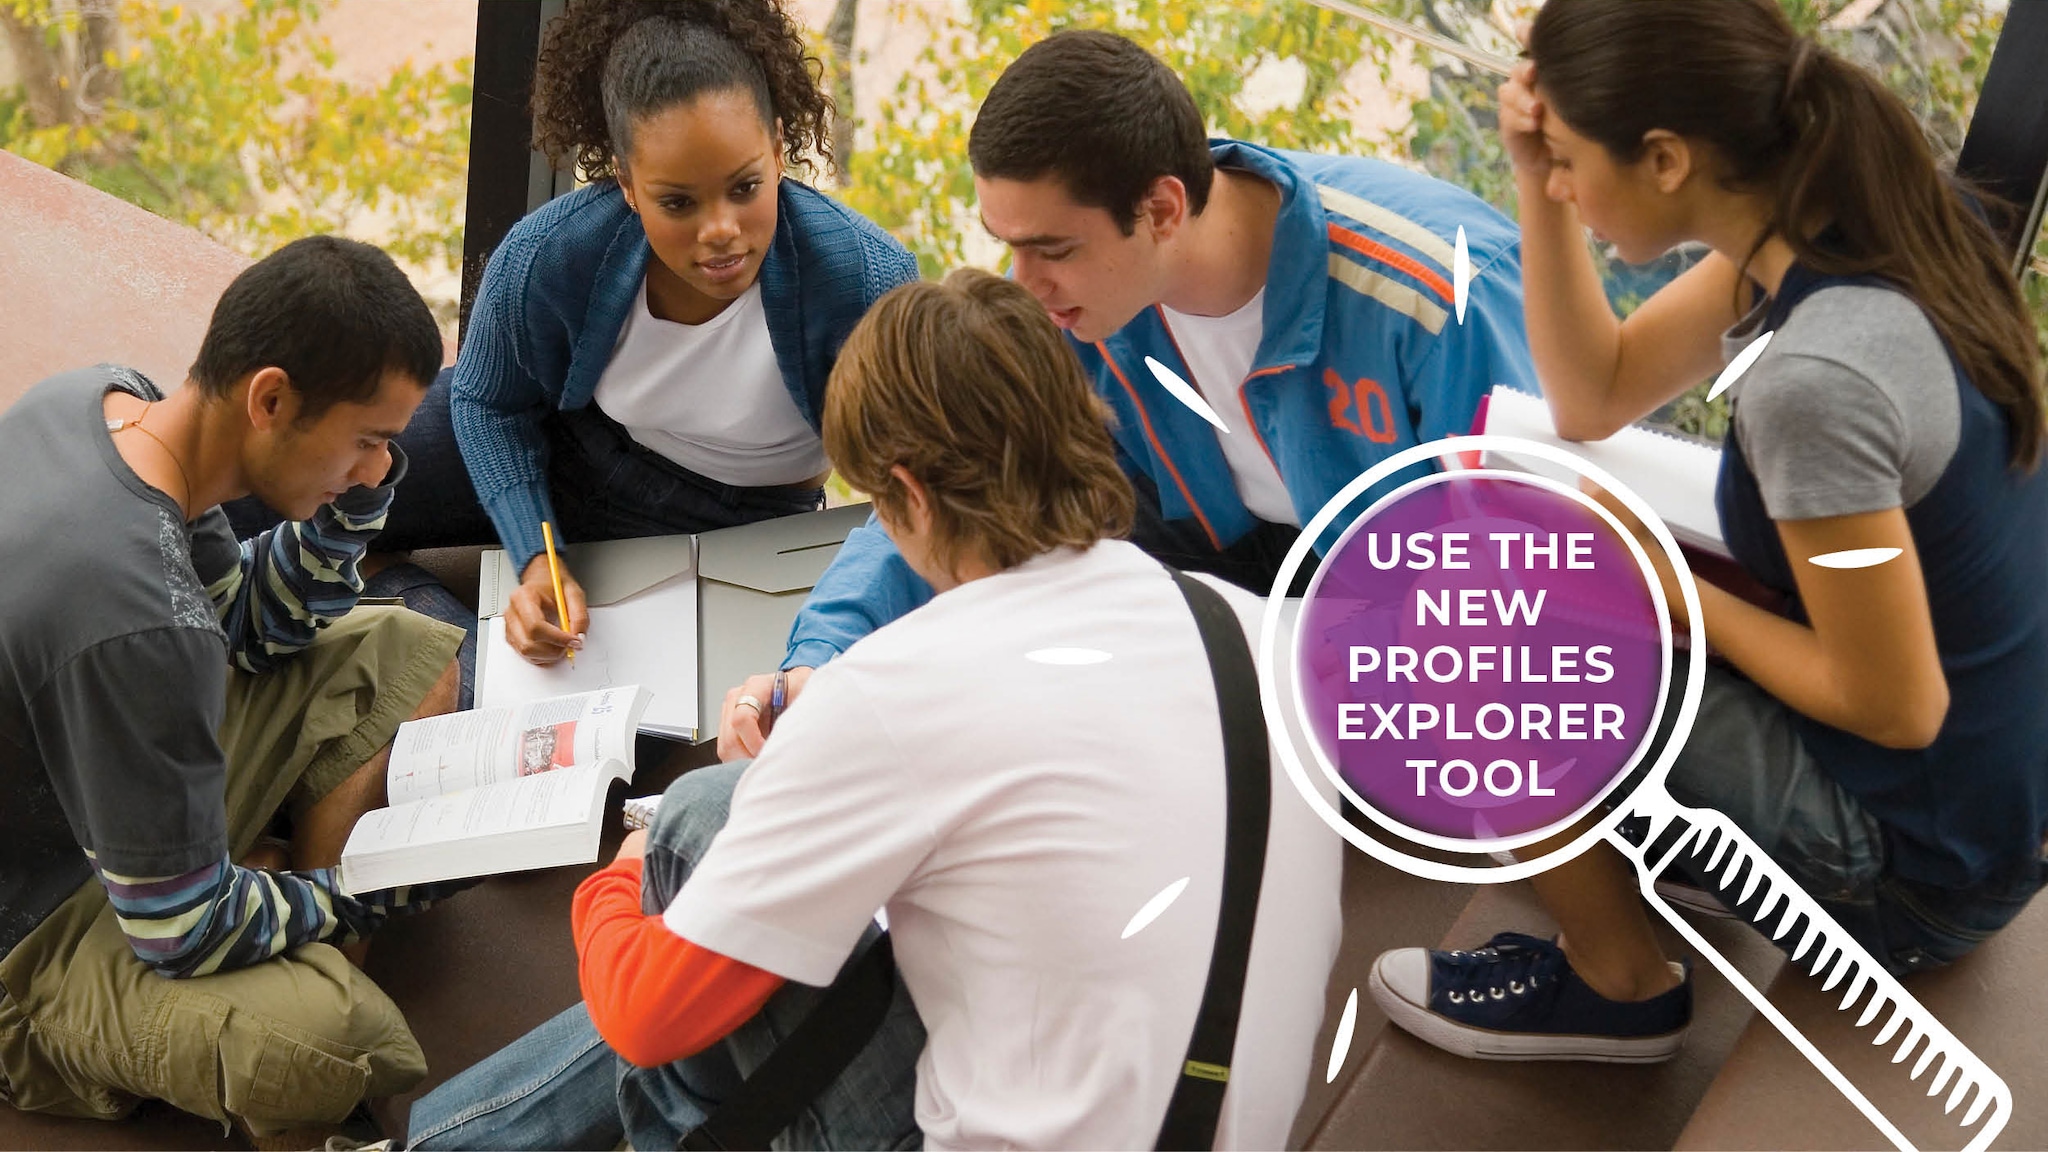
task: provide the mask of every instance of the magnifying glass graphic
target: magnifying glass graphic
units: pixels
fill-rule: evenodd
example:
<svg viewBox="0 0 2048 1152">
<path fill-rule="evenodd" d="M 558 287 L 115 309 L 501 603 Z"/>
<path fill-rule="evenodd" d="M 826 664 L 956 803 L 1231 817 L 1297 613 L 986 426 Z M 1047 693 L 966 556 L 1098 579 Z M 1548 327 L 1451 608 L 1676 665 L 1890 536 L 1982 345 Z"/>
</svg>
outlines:
<svg viewBox="0 0 2048 1152">
<path fill-rule="evenodd" d="M 1701 705 L 1706 653 L 1697 591 L 1673 538 L 1649 506 L 1597 466 L 1567 451 L 1515 438 L 1479 435 L 1420 445 L 1395 454 L 1353 481 L 1308 523 L 1283 562 L 1257 638 L 1262 699 L 1282 765 L 1308 804 L 1359 850 L 1413 875 L 1454 882 L 1497 883 L 1527 878 L 1607 843 L 1632 863 L 1646 903 L 1721 974 L 1895 1146 L 1913 1147 L 1906 1133 L 1654 889 L 1668 871 L 1702 882 L 1789 952 L 1792 965 L 1818 979 L 1873 1045 L 1894 1044 L 1897 1075 L 1946 1098 L 1944 1115 L 1964 1148 L 1985 1148 L 2007 1124 L 2011 1090 L 1726 814 L 1679 803 L 1665 785 Z M 1642 542 L 1574 481 L 1594 482 L 1635 515 L 1672 563 L 1690 622 L 1687 646 L 1672 644 L 1669 606 Z M 1335 535 L 1303 604 L 1293 613 L 1282 598 L 1315 543 Z M 1431 472 L 1436 460 L 1477 452 L 1522 461 L 1538 473 L 1484 468 Z M 1365 818 L 1355 825 L 1326 797 L 1332 786 Z"/>
</svg>

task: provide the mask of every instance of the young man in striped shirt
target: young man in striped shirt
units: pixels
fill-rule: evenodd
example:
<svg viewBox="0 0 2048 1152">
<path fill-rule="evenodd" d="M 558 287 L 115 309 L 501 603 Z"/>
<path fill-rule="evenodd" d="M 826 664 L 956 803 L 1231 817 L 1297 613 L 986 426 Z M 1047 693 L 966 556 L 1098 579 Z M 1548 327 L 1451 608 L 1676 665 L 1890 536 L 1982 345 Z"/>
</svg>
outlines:
<svg viewBox="0 0 2048 1152">
<path fill-rule="evenodd" d="M 44 380 L 0 417 L 0 677 L 0 1094 L 20 1109 L 115 1119 L 148 1097 L 215 1119 L 237 1118 L 254 1137 L 342 1121 L 362 1097 L 401 1091 L 424 1075 L 423 1058 L 396 1007 L 339 952 L 424 892 L 344 895 L 331 869 L 357 816 L 384 803 L 384 763 L 399 723 L 452 707 L 458 630 L 393 607 L 353 610 L 362 585 L 356 563 L 383 521 L 406 462 L 390 448 L 442 361 L 441 335 L 425 304 L 387 255 L 365 244 L 319 236 L 290 244 L 237 276 L 217 306 L 187 384 L 168 396 L 133 370 L 103 364 Z M 238 546 L 218 504 L 251 491 L 296 519 Z M 275 828 L 290 839 L 260 843 Z"/>
</svg>

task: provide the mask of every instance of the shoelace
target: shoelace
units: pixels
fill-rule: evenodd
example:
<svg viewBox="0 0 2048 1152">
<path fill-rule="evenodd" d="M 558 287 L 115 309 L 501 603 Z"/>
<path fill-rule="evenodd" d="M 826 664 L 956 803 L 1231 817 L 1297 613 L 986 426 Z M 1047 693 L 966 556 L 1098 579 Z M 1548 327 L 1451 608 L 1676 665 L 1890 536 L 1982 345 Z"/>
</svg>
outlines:
<svg viewBox="0 0 2048 1152">
<path fill-rule="evenodd" d="M 1553 942 L 1521 933 L 1505 932 L 1497 934 L 1484 947 L 1470 951 L 1458 950 L 1446 954 L 1453 962 L 1439 969 L 1448 986 L 1444 997 L 1451 1005 L 1525 997 L 1540 990 L 1546 995 L 1554 995 L 1567 964 L 1562 952 Z"/>
</svg>

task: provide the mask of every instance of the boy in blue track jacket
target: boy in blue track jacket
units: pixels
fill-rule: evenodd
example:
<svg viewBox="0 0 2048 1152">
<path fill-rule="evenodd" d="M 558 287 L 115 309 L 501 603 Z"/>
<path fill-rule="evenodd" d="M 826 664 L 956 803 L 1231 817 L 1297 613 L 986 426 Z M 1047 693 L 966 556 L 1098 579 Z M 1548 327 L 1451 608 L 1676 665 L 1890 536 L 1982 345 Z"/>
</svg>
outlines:
<svg viewBox="0 0 2048 1152">
<path fill-rule="evenodd" d="M 1463 189 L 1382 161 L 1277 151 L 1238 141 L 1208 139 L 1189 91 L 1164 64 L 1121 36 L 1081 31 L 1057 34 L 1025 51 L 999 79 L 979 112 L 969 144 L 983 224 L 1013 251 L 1013 275 L 1067 332 L 1098 393 L 1112 409 L 1119 458 L 1140 496 L 1134 541 L 1166 562 L 1267 591 L 1300 528 L 1346 484 L 1380 460 L 1413 444 L 1469 431 L 1480 400 L 1496 383 L 1535 392 L 1535 377 L 1524 333 L 1517 232 L 1509 220 Z M 790 689 L 863 636 L 929 600 L 932 594 L 873 521 L 851 535 L 795 620 L 785 661 Z M 762 676 L 729 692 L 720 750 L 734 756 L 758 750 L 770 679 Z M 1472 274 L 1463 322 L 1456 317 L 1453 262 L 1459 228 L 1464 229 Z"/>
</svg>

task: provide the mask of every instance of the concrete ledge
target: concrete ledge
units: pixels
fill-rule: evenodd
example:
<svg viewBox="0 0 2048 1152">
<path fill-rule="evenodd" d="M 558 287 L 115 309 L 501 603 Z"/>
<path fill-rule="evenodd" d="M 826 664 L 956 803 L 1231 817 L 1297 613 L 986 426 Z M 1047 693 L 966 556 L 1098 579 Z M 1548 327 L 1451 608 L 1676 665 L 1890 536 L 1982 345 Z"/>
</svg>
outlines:
<svg viewBox="0 0 2048 1152">
<path fill-rule="evenodd" d="M 1911 978 L 1905 987 L 2008 1084 L 2015 1101 L 2013 1116 L 1993 1148 L 2048 1148 L 2048 1038 L 2039 1025 L 2048 1018 L 2048 961 L 2048 906 L 2038 900 L 2007 929 L 1957 965 Z M 1675 1145 L 1681 1149 L 1846 1149 L 1887 1147 L 1889 1142 L 1767 1021 L 1758 1018 L 1748 1027 Z M 1820 981 L 1788 965 L 1771 985 L 1770 1000 L 1910 1139 L 1921 1148 L 1961 1148 L 1967 1135 L 1955 1125 L 1968 1106 L 1945 1118 L 1942 1111 L 1948 1092 L 1931 1100 L 1925 1095 L 1932 1070 L 1913 1083 L 1906 1077 L 1917 1055 L 1902 1066 L 1890 1063 L 1900 1038 L 1878 1048 L 1870 1043 L 1878 1029 L 1854 1029 L 1860 1011 L 1838 1012 L 1843 988 L 1823 994 Z"/>
<path fill-rule="evenodd" d="M 1356 1145 L 1358 1135 L 1341 1127 L 1325 1132 L 1333 1108 L 1350 1088 L 1386 1021 L 1365 985 L 1371 965 L 1381 952 L 1417 941 L 1441 939 L 1469 902 L 1475 889 L 1471 885 L 1443 883 L 1410 876 L 1350 846 L 1345 847 L 1343 886 L 1343 936 L 1327 987 L 1325 1012 L 1312 1053 L 1309 1081 L 1288 1142 L 1290 1149 Z M 1346 1001 L 1355 990 L 1359 1000 L 1349 1052 L 1334 1081 L 1327 1078 L 1328 1061 Z"/>
<path fill-rule="evenodd" d="M 167 390 L 184 381 L 220 292 L 251 261 L 194 231 L 14 155 L 0 151 L 0 290 L 7 295 L 4 326 L 0 326 L 0 408 L 44 377 L 108 360 L 134 366 Z"/>
</svg>

